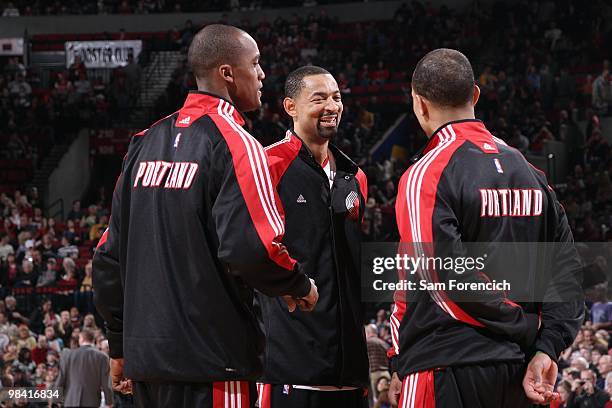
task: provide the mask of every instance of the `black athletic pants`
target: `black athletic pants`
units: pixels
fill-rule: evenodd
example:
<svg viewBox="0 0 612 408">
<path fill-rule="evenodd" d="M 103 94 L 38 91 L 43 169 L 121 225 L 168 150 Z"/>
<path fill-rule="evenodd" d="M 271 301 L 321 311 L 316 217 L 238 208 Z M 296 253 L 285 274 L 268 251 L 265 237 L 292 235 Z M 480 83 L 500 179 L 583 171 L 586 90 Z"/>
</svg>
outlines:
<svg viewBox="0 0 612 408">
<path fill-rule="evenodd" d="M 307 390 L 296 388 L 290 386 L 271 384 L 258 384 L 259 402 L 259 408 L 368 408 L 367 393 L 363 389 L 340 391 L 329 391 Z"/>
<path fill-rule="evenodd" d="M 442 368 L 414 373 L 405 377 L 402 384 L 402 391 L 398 408 L 525 408 L 533 406 L 526 397 L 522 386 L 522 382 L 525 371 L 525 363 L 494 363 L 495 364 L 461 366 Z"/>
<path fill-rule="evenodd" d="M 225 382 L 203 383 L 159 382 L 134 382 L 133 387 L 134 405 L 139 408 L 255 408 L 257 395 L 255 383 L 243 381 L 227 381 Z"/>
</svg>

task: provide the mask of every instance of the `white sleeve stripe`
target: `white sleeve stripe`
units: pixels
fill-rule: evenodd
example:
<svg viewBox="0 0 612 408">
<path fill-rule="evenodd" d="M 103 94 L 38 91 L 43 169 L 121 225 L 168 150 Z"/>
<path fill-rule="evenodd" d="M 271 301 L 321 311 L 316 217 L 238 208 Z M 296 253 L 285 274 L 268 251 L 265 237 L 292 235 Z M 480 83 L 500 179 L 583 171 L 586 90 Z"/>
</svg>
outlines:
<svg viewBox="0 0 612 408">
<path fill-rule="evenodd" d="M 407 183 L 407 201 L 414 246 L 417 254 L 423 252 L 422 242 L 420 211 L 420 198 L 423 178 L 426 173 L 427 169 L 440 153 L 455 141 L 456 137 L 451 125 L 443 128 L 438 136 L 440 139 L 440 143 L 423 157 L 410 171 Z M 450 308 L 443 299 L 439 291 L 431 290 L 429 292 L 435 302 L 447 313 L 456 319 L 456 317 Z M 420 270 L 426 280 L 433 281 L 426 267 Z M 446 131 L 449 130 L 451 134 Z"/>
<path fill-rule="evenodd" d="M 281 217 L 277 206 L 273 189 L 267 161 L 267 157 L 261 145 L 257 140 L 234 121 L 233 117 L 231 116 L 227 118 L 236 125 L 239 132 L 243 134 L 244 136 L 251 144 L 255 153 L 255 158 L 259 165 L 259 159 L 263 165 L 259 167 L 260 171 L 260 175 L 263 181 L 263 189 L 269 206 L 280 230 L 284 233 L 284 223 Z"/>
<path fill-rule="evenodd" d="M 289 130 L 287 130 L 284 138 L 264 148 L 264 150 L 268 150 L 279 145 L 289 142 L 291 139 L 291 131 Z"/>
<path fill-rule="evenodd" d="M 271 226 L 277 236 L 282 235 L 283 231 L 272 217 L 271 212 L 268 206 L 267 201 L 264 197 L 264 192 L 258 174 L 249 143 L 245 138 L 243 134 L 239 132 L 236 125 L 225 115 L 224 111 L 226 102 L 224 100 L 220 100 L 218 107 L 218 113 L 240 137 L 246 149 L 246 150 L 255 184 L 262 207 Z M 268 171 L 267 167 L 264 171 Z"/>
</svg>

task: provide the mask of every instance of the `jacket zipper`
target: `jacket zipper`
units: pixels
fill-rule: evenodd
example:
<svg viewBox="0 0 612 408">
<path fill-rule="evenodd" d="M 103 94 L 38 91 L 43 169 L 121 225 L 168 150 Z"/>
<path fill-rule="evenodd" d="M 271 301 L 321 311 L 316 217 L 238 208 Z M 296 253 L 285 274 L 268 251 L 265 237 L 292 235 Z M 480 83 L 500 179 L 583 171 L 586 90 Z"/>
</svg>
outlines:
<svg viewBox="0 0 612 408">
<path fill-rule="evenodd" d="M 335 181 L 330 188 L 329 185 L 329 179 L 326 173 L 316 161 L 313 156 L 309 151 L 309 157 L 316 166 L 318 172 L 324 177 L 327 189 L 329 193 L 328 200 L 328 207 L 330 224 L 332 247 L 338 294 L 338 302 L 340 321 L 340 327 L 339 325 L 340 332 L 339 351 L 340 373 L 339 379 L 341 383 L 337 386 L 342 386 L 344 378 L 344 354 L 343 345 L 344 337 L 343 322 L 342 318 L 343 314 L 342 299 L 343 301 L 342 291 L 340 286 L 339 265 L 337 257 L 337 253 L 335 239 L 335 229 L 333 207 L 333 193 L 335 186 Z"/>
</svg>

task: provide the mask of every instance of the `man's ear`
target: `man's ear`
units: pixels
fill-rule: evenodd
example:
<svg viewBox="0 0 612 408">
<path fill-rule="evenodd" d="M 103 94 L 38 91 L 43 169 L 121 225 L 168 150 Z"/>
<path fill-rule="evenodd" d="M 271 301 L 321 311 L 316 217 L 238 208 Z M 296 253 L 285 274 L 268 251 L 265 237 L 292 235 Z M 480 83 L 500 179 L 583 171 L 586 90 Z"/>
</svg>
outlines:
<svg viewBox="0 0 612 408">
<path fill-rule="evenodd" d="M 475 83 L 474 87 L 473 104 L 475 107 L 479 99 L 480 93 L 480 88 Z"/>
<path fill-rule="evenodd" d="M 422 118 L 426 120 L 430 119 L 429 118 L 429 109 L 425 99 L 421 96 L 415 93 L 413 93 L 413 101 L 415 113 L 416 114 Z"/>
<path fill-rule="evenodd" d="M 295 118 L 297 115 L 296 103 L 295 102 L 292 98 L 286 97 L 283 101 L 283 106 L 285 110 L 290 117 Z"/>
<path fill-rule="evenodd" d="M 233 71 L 231 65 L 225 64 L 220 66 L 219 65 L 218 72 L 219 74 L 223 80 L 230 83 L 234 83 Z"/>
</svg>

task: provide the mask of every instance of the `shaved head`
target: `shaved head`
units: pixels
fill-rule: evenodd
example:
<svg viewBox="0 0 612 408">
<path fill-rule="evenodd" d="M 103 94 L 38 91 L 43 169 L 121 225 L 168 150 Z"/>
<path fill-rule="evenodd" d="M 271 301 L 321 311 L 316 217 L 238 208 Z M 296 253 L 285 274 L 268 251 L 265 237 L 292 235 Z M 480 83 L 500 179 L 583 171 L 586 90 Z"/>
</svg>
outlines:
<svg viewBox="0 0 612 408">
<path fill-rule="evenodd" d="M 204 78 L 209 74 L 211 70 L 225 64 L 234 65 L 238 56 L 240 55 L 244 48 L 244 42 L 239 40 L 241 36 L 245 36 L 250 37 L 245 31 L 233 26 L 218 24 L 213 24 L 205 27 L 196 34 L 189 48 L 188 55 L 188 63 L 196 78 Z"/>
</svg>

